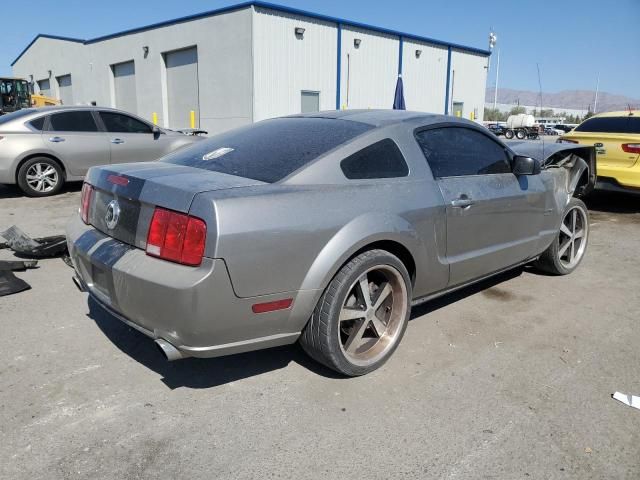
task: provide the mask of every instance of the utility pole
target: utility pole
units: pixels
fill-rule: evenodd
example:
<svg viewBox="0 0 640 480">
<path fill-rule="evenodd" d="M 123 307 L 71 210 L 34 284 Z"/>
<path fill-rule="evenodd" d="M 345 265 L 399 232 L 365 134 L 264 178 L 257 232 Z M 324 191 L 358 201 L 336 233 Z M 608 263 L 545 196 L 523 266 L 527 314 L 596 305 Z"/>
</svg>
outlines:
<svg viewBox="0 0 640 480">
<path fill-rule="evenodd" d="M 499 79 L 500 56 L 500 51 L 498 48 L 497 55 L 496 76 L 494 95 L 494 111 L 497 107 L 498 85 Z"/>
</svg>

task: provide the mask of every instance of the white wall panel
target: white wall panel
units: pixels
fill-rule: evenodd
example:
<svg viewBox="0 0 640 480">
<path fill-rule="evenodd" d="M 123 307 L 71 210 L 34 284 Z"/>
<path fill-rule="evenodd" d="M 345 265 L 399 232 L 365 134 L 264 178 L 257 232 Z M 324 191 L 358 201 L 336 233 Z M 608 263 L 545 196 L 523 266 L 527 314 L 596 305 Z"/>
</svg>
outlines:
<svg viewBox="0 0 640 480">
<path fill-rule="evenodd" d="M 420 42 L 404 40 L 403 44 L 403 79 L 406 109 L 411 110 L 443 114 L 445 106 L 447 60 L 448 48 Z M 420 57 L 416 57 L 416 49 L 421 51 Z"/>
<path fill-rule="evenodd" d="M 397 81 L 399 54 L 399 38 L 394 36 L 346 26 L 342 28 L 341 90 L 341 106 L 351 109 L 366 108 L 377 108 L 390 109 L 393 105 L 395 89 Z M 356 48 L 353 41 L 357 38 L 361 40 L 360 46 Z"/>
<path fill-rule="evenodd" d="M 335 110 L 337 66 L 337 26 L 333 23 L 257 8 L 254 20 L 253 38 L 254 46 L 254 121 L 284 115 L 301 113 L 302 91 L 319 92 L 320 110 Z M 295 27 L 305 28 L 305 33 L 300 37 L 295 34 Z"/>
<path fill-rule="evenodd" d="M 450 100 L 452 105 L 455 102 L 463 102 L 463 116 L 468 119 L 473 111 L 477 113 L 475 120 L 479 122 L 483 120 L 487 74 L 487 68 L 488 60 L 486 56 L 453 50 L 452 53 L 452 72 L 451 90 Z"/>
</svg>

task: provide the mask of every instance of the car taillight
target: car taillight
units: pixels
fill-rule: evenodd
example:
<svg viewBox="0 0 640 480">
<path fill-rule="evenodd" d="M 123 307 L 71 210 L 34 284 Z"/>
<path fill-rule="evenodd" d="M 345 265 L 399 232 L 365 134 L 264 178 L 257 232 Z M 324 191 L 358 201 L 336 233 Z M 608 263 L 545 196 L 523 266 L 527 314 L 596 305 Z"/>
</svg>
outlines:
<svg viewBox="0 0 640 480">
<path fill-rule="evenodd" d="M 206 223 L 198 218 L 158 207 L 156 207 L 151 222 L 148 234 L 146 252 L 149 255 L 174 262 L 192 266 L 197 266 L 201 264 L 205 248 L 206 238 Z"/>
<path fill-rule="evenodd" d="M 93 195 L 94 189 L 90 184 L 84 183 L 82 187 L 81 196 L 81 203 L 80 212 L 82 220 L 85 224 L 89 224 L 89 211 Z"/>
<path fill-rule="evenodd" d="M 631 144 L 622 144 L 622 150 L 627 153 L 629 153 L 640 154 L 640 143 L 633 143 Z"/>
</svg>

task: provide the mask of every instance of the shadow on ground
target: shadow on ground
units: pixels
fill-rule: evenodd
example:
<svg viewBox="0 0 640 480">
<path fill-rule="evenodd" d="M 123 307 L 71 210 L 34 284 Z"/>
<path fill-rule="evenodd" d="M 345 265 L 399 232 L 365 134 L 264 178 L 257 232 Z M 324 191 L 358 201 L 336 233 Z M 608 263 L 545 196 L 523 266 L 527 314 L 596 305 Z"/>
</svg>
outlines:
<svg viewBox="0 0 640 480">
<path fill-rule="evenodd" d="M 162 381 L 171 389 L 183 387 L 197 389 L 210 388 L 286 367 L 291 362 L 295 362 L 316 374 L 329 378 L 339 379 L 344 377 L 310 359 L 297 344 L 224 357 L 208 359 L 200 359 L 190 358 L 173 362 L 166 361 L 151 339 L 120 321 L 103 308 L 89 296 L 89 316 L 97 325 L 110 341 L 125 354 L 162 376 Z M 522 274 L 523 269 L 519 268 L 413 308 L 411 320 L 444 307 L 472 295 L 495 287 Z"/>
<path fill-rule="evenodd" d="M 283 368 L 293 361 L 317 374 L 330 378 L 342 378 L 336 373 L 310 359 L 297 344 L 288 346 L 210 359 L 189 358 L 169 363 L 159 351 L 151 339 L 120 321 L 100 306 L 96 301 L 89 297 L 89 316 L 116 347 L 135 360 L 162 376 L 162 381 L 171 389 L 183 387 L 197 389 L 210 388 Z"/>
<path fill-rule="evenodd" d="M 640 195 L 628 193 L 601 191 L 594 191 L 583 200 L 591 212 L 604 213 L 629 214 L 636 214 L 640 213 Z"/>
<path fill-rule="evenodd" d="M 20 188 L 15 185 L 0 185 L 0 199 L 7 198 L 5 199 L 14 198 L 20 198 L 22 197 L 27 198 Z M 64 185 L 59 193 L 60 194 L 68 193 L 73 192 L 79 192 L 82 187 L 82 182 L 69 182 Z"/>
</svg>

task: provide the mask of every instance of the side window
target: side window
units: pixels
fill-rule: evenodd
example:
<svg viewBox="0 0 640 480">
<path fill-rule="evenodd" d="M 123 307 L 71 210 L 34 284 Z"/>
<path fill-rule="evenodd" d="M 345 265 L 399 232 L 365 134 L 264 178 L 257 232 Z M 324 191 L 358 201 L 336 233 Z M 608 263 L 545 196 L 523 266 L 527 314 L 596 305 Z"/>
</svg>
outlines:
<svg viewBox="0 0 640 480">
<path fill-rule="evenodd" d="M 90 111 L 72 111 L 68 112 L 64 112 L 50 115 L 50 126 L 49 131 L 64 132 L 97 132 L 98 128 Z"/>
<path fill-rule="evenodd" d="M 152 133 L 152 128 L 148 125 L 130 116 L 112 112 L 107 112 L 101 111 L 100 115 L 107 131 L 114 133 L 139 133 L 148 134 Z"/>
<path fill-rule="evenodd" d="M 630 133 L 630 117 L 595 117 L 597 118 L 592 118 L 585 121 L 576 128 L 574 131 L 602 133 Z"/>
<path fill-rule="evenodd" d="M 446 127 L 420 131 L 415 134 L 416 139 L 423 152 L 435 178 L 476 175 L 511 173 L 511 167 L 506 152 L 502 146 L 485 135 L 473 129 L 457 127 Z"/>
<path fill-rule="evenodd" d="M 370 179 L 385 178 L 404 177 L 408 175 L 409 170 L 405 160 L 397 145 L 390 139 L 386 139 L 367 147 L 352 155 L 343 160 L 340 165 L 345 176 L 349 179 Z"/>
<path fill-rule="evenodd" d="M 29 122 L 28 125 L 29 125 L 36 130 L 41 131 L 43 130 L 45 122 L 46 117 L 42 116 Z"/>
</svg>

